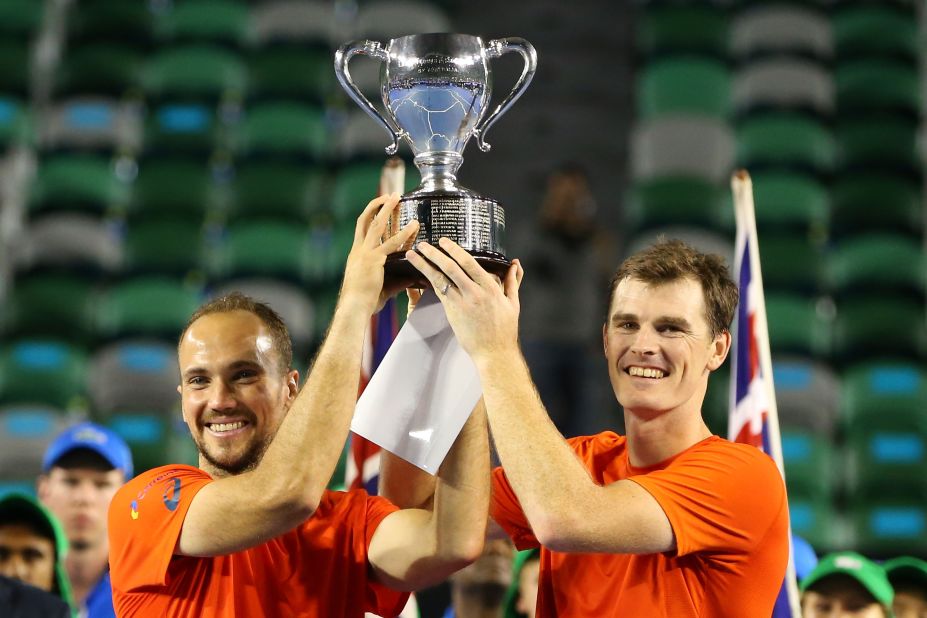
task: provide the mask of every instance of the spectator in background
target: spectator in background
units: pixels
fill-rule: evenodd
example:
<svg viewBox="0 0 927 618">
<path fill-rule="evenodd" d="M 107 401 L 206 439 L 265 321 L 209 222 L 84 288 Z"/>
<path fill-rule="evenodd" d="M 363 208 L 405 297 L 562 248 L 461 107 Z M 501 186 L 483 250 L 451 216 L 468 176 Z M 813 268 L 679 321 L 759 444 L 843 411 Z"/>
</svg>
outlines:
<svg viewBox="0 0 927 618">
<path fill-rule="evenodd" d="M 75 425 L 65 430 L 51 443 L 43 458 L 43 474 L 39 477 L 37 486 L 39 499 L 60 521 L 70 545 L 68 554 L 64 562 L 71 585 L 74 601 L 82 616 L 89 618 L 109 618 L 114 616 L 108 557 L 107 514 L 110 502 L 120 486 L 133 476 L 133 465 L 130 449 L 120 437 L 109 429 L 88 422 Z"/>
<path fill-rule="evenodd" d="M 51 513 L 29 495 L 12 493 L 0 498 L 0 574 L 54 594 L 70 606 L 72 603 L 70 587 L 63 562 L 67 552 L 67 540 L 59 523 Z"/>
<path fill-rule="evenodd" d="M 504 618 L 535 618 L 538 592 L 540 561 L 540 553 L 538 549 L 529 549 L 517 553 L 513 563 L 512 583 L 506 595 L 505 611 Z"/>
<path fill-rule="evenodd" d="M 57 596 L 11 578 L 0 576 L 0 616 L 7 618 L 69 618 L 71 614 L 69 606 Z"/>
<path fill-rule="evenodd" d="M 542 399 L 551 418 L 565 436 L 589 432 L 582 421 L 595 405 L 595 380 L 590 379 L 599 357 L 598 336 L 601 323 L 601 301 L 611 264 L 603 247 L 608 244 L 596 222 L 596 205 L 586 172 L 578 165 L 566 164 L 553 171 L 548 177 L 546 194 L 534 225 L 514 226 L 513 254 L 518 256 L 527 273 L 520 293 L 522 311 L 521 326 L 524 353 Z"/>
<path fill-rule="evenodd" d="M 800 584 L 802 594 L 801 605 L 804 618 L 887 618 L 892 615 L 893 589 L 882 567 L 855 552 L 838 552 L 824 556 L 815 568 Z"/>
<path fill-rule="evenodd" d="M 444 618 L 503 618 L 506 592 L 512 581 L 512 563 L 514 548 L 509 538 L 491 538 L 485 543 L 483 552 L 474 563 L 451 576 L 450 580 L 452 605 L 445 614 Z"/>
<path fill-rule="evenodd" d="M 893 604 L 893 610 L 896 618 L 927 618 L 927 561 L 905 556 L 886 561 L 883 566 L 895 593 Z"/>
<path fill-rule="evenodd" d="M 796 578 L 799 582 L 812 572 L 817 565 L 819 560 L 814 549 L 809 542 L 802 537 L 792 533 L 792 547 Z"/>
</svg>

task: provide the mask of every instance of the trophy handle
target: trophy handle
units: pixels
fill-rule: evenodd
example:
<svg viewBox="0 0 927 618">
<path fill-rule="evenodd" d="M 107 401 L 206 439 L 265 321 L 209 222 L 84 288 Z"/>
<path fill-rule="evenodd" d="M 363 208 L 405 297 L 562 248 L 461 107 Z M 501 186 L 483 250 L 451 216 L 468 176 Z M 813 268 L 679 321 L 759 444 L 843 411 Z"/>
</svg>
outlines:
<svg viewBox="0 0 927 618">
<path fill-rule="evenodd" d="M 517 52 L 522 56 L 525 64 L 521 75 L 506 98 L 473 130 L 479 149 L 484 152 L 490 151 L 491 145 L 485 142 L 485 135 L 488 130 L 503 113 L 507 111 L 522 94 L 532 80 L 536 70 L 537 56 L 535 49 L 527 40 L 519 37 L 511 37 L 509 38 L 491 40 L 487 43 L 486 50 L 487 58 L 496 58 L 506 53 Z"/>
<path fill-rule="evenodd" d="M 388 62 L 389 55 L 380 42 L 367 40 L 356 40 L 344 44 L 336 51 L 334 59 L 334 68 L 338 81 L 351 98 L 375 120 L 382 124 L 391 137 L 393 143 L 384 148 L 387 155 L 392 155 L 397 152 L 400 139 L 406 135 L 405 131 L 392 123 L 380 113 L 355 84 L 351 77 L 348 65 L 351 59 L 356 55 L 367 55 L 381 62 Z"/>
</svg>

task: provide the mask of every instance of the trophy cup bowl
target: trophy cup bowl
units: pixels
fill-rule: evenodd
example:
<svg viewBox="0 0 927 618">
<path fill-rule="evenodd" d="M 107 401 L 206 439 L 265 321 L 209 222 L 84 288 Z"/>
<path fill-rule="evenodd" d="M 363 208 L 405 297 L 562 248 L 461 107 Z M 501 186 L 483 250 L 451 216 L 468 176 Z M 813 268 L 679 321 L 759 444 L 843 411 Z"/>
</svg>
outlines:
<svg viewBox="0 0 927 618">
<path fill-rule="evenodd" d="M 470 137 L 475 136 L 480 149 L 486 153 L 491 147 L 485 140 L 486 132 L 521 95 L 536 71 L 536 52 L 531 44 L 520 38 L 495 39 L 485 43 L 479 37 L 462 34 L 437 33 L 409 35 L 390 40 L 386 46 L 376 41 L 363 40 L 346 43 L 335 54 L 335 71 L 339 82 L 353 100 L 388 131 L 393 142 L 384 149 L 388 155 L 396 154 L 401 138 L 410 146 L 422 179 L 419 186 L 402 196 L 397 212 L 388 225 L 386 236 L 392 236 L 414 218 L 421 223 L 415 239 L 387 258 L 386 277 L 412 279 L 425 286 L 428 281 L 405 259 L 405 251 L 422 241 L 435 245 L 442 236 L 449 238 L 468 251 L 487 271 L 502 276 L 511 263 L 505 255 L 505 213 L 498 201 L 480 195 L 460 185 L 455 178 L 463 159 L 462 154 Z M 510 52 L 520 53 L 524 61 L 523 71 L 508 95 L 490 113 L 491 83 L 490 60 Z M 354 55 L 367 55 L 381 63 L 380 82 L 384 115 L 367 99 L 352 80 L 348 65 Z"/>
</svg>

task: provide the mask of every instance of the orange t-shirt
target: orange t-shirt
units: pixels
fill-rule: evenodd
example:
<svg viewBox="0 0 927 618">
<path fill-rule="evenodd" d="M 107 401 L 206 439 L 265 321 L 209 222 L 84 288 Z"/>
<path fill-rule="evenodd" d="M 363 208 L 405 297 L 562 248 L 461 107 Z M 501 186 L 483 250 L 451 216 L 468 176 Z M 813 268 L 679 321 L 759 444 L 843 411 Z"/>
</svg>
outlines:
<svg viewBox="0 0 927 618">
<path fill-rule="evenodd" d="M 120 617 L 222 618 L 291 617 L 362 617 L 366 611 L 388 616 L 399 615 L 409 596 L 374 581 L 367 560 L 367 551 L 378 524 L 397 508 L 383 498 L 369 496 L 365 491 L 336 492 L 326 491 L 315 514 L 295 529 L 242 552 L 207 558 L 173 555 L 185 516 L 195 494 L 213 480 L 206 472 L 190 466 L 174 465 L 148 470 L 120 488 L 109 508 L 110 568 L 115 610 Z"/>
<path fill-rule="evenodd" d="M 649 618 L 725 617 L 769 618 L 785 574 L 789 551 L 787 499 L 783 480 L 772 459 L 753 446 L 732 443 L 713 435 L 662 463 L 642 469 L 630 466 L 625 437 L 607 431 L 596 436 L 575 438 L 568 441 L 596 482 L 605 485 L 627 478 L 639 484 L 655 498 L 669 518 L 678 546 L 674 552 L 641 555 L 560 553 L 541 548 L 537 618 L 570 617 L 624 618 L 642 616 Z M 520 550 L 540 546 L 501 467 L 493 472 L 492 516 L 507 531 Z"/>
</svg>

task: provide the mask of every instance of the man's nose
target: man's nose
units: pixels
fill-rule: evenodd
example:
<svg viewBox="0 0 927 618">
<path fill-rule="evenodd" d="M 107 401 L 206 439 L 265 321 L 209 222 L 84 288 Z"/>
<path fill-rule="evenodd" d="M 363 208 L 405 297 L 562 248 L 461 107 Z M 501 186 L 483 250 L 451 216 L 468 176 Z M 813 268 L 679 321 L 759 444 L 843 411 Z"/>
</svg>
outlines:
<svg viewBox="0 0 927 618">
<path fill-rule="evenodd" d="M 215 380 L 211 387 L 209 401 L 210 408 L 217 410 L 231 409 L 236 407 L 237 403 L 235 399 L 233 390 L 223 380 Z"/>
</svg>

